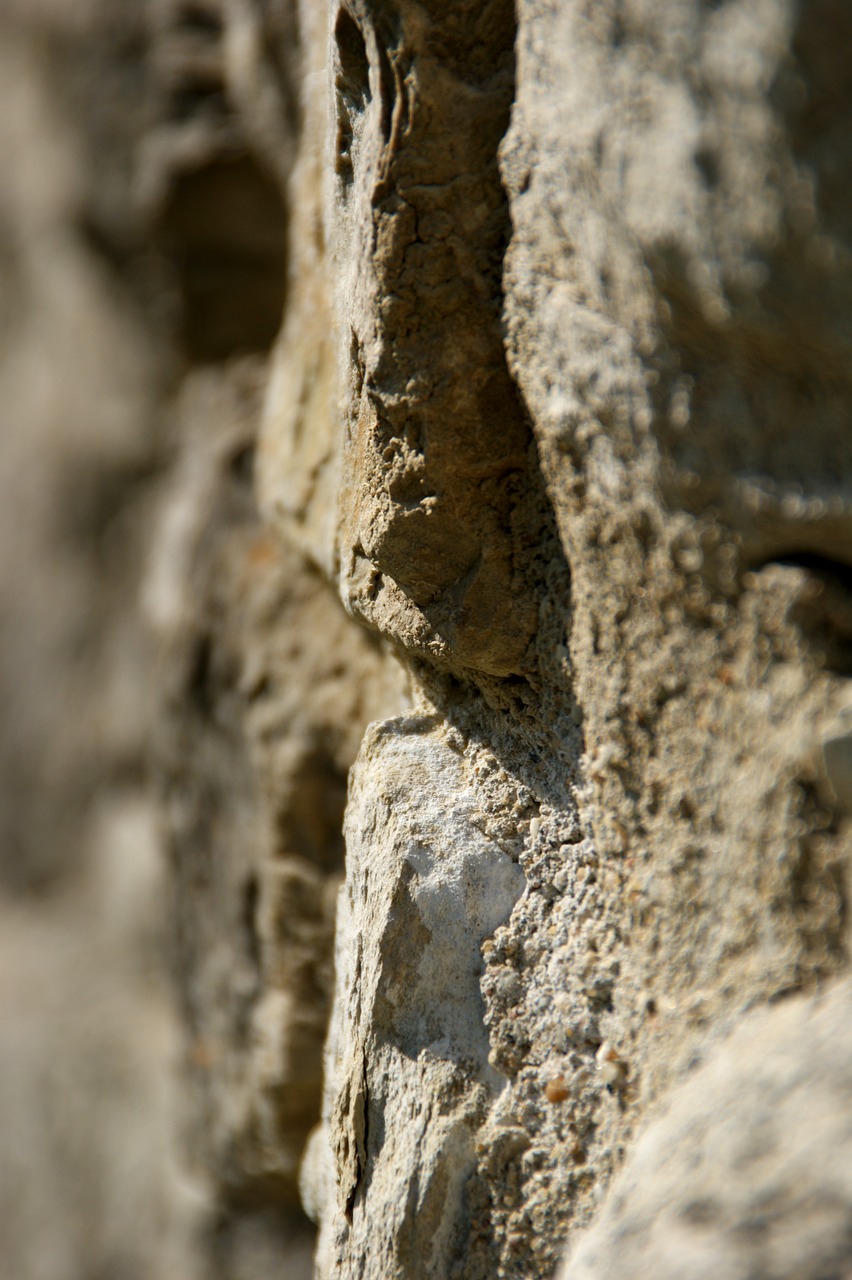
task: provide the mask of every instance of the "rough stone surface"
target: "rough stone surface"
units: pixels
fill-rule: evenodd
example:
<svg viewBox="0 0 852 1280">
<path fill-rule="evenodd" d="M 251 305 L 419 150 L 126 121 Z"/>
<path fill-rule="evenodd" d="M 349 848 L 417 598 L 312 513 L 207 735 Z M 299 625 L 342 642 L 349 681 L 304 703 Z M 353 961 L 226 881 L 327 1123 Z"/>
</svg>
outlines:
<svg viewBox="0 0 852 1280">
<path fill-rule="evenodd" d="M 526 807 L 506 823 L 529 886 L 506 923 L 483 946 L 482 990 L 493 1064 L 508 1082 L 478 1118 L 476 1170 L 446 1205 L 445 1231 L 461 1217 L 470 1236 L 453 1240 L 453 1263 L 463 1275 L 547 1275 L 572 1229 L 590 1218 L 644 1111 L 677 1077 L 708 1033 L 753 1004 L 828 980 L 844 967 L 847 828 L 825 773 L 840 748 L 822 744 L 849 690 L 849 436 L 843 375 L 849 278 L 839 174 L 825 159 L 826 114 L 847 110 L 833 58 L 820 50 L 811 15 L 778 5 L 591 5 L 520 5 L 515 50 L 512 120 L 506 138 L 454 124 L 454 148 L 445 147 L 446 124 L 474 84 L 483 112 L 502 70 L 493 54 L 485 81 L 470 40 L 448 46 L 448 16 L 440 6 L 348 6 L 332 11 L 338 177 L 329 215 L 341 303 L 345 460 L 341 576 L 347 606 L 407 649 L 415 679 L 444 722 L 463 721 L 463 750 L 494 748 L 506 777 L 524 778 Z M 447 511 L 475 531 L 492 511 L 510 538 L 515 510 L 532 535 L 531 506 L 518 500 L 521 467 L 494 480 L 505 509 L 485 484 L 464 489 L 465 457 L 453 434 L 472 384 L 451 358 L 470 359 L 462 337 L 445 346 L 457 304 L 444 304 L 435 263 L 464 236 L 465 218 L 445 204 L 487 170 L 487 148 L 498 150 L 513 228 L 502 279 L 507 361 L 523 399 L 502 395 L 480 457 L 528 420 L 571 577 L 569 603 L 559 552 L 542 520 L 528 550 L 480 541 L 482 564 L 514 564 L 511 606 L 472 647 L 442 611 L 449 598 L 467 616 L 457 582 L 477 581 L 442 553 L 444 530 L 461 559 L 468 547 Z M 352 1178 L 346 1125 L 356 1128 L 364 1094 L 328 1076 L 338 1186 Z M 328 1275 L 381 1275 L 390 1255 L 361 1244 L 356 1194 L 344 1249 L 325 1258 Z M 407 1140 L 405 1120 L 358 1156 L 368 1206 L 385 1150 Z M 529 592 L 550 620 L 527 649 L 510 651 Z M 418 409 L 417 379 L 437 368 L 459 399 L 447 413 L 440 394 Z M 407 297 L 407 260 L 418 255 L 416 321 L 388 330 Z M 437 501 L 430 497 L 431 449 L 452 439 L 453 484 L 435 467 Z M 345 953 L 338 967 L 338 999 L 345 1008 L 362 990 Z M 454 583 L 420 580 L 417 555 Z M 454 34 L 477 19 L 454 7 Z M 470 277 L 457 265 L 452 288 L 461 293 Z M 496 800 L 474 779 L 484 809 Z M 428 220 L 435 201 L 451 221 Z M 403 490 L 410 472 L 426 493 Z M 453 672 L 449 682 L 416 660 Z"/>
<path fill-rule="evenodd" d="M 675 1088 L 665 1111 L 639 1136 L 595 1226 L 581 1239 L 560 1275 L 560 1280 L 589 1280 L 616 1275 L 625 1279 L 723 1276 L 735 1280 L 758 1276 L 771 1280 L 792 1280 L 849 1274 L 852 1196 L 850 1104 L 852 1089 L 849 983 L 843 980 L 821 998 L 796 998 L 768 1012 L 755 1012 L 723 1045 L 711 1047 L 705 1064 L 694 1067 L 686 1082 Z"/>
<path fill-rule="evenodd" d="M 489 1099 L 503 1083 L 489 1063 L 481 984 L 481 944 L 508 918 L 525 885 L 523 870 L 487 831 L 464 760 L 437 716 L 420 715 L 372 726 L 351 779 L 347 821 L 347 879 L 338 911 L 336 977 L 340 996 L 327 1043 L 326 1077 L 331 1105 L 328 1134 L 334 1149 L 336 1211 L 324 1224 L 321 1263 L 347 1272 L 368 1266 L 392 1275 L 418 1269 L 423 1276 L 448 1276 L 468 1227 L 461 1215 L 460 1190 L 475 1167 L 474 1136 Z M 323 1152 L 314 1149 L 315 1169 L 303 1175 L 312 1201 L 321 1201 L 322 1189 L 309 1185 L 322 1171 Z M 449 813 L 442 799 L 455 797 Z M 422 793 L 425 778 L 434 790 Z"/>
<path fill-rule="evenodd" d="M 306 1277 L 316 1237 L 316 1280 L 540 1280 L 599 1276 L 832 1280 L 849 1272 L 848 913 L 852 620 L 851 21 L 844 0 L 95 0 L 79 5 L 8 3 L 0 11 L 0 149 L 13 180 L 0 193 L 2 629 L 0 633 L 0 914 L 4 920 L 0 1124 L 15 1137 L 0 1155 L 0 1228 L 11 1271 L 29 1280 Z"/>
<path fill-rule="evenodd" d="M 365 4 L 333 6 L 334 188 L 330 235 L 336 270 L 345 418 L 340 523 L 340 581 L 348 609 L 406 647 L 456 669 L 469 667 L 504 677 L 529 670 L 538 603 L 530 563 L 536 531 L 530 527 L 528 466 L 531 442 L 523 411 L 506 367 L 500 332 L 500 271 L 508 220 L 495 157 L 512 101 L 514 27 L 511 3 L 495 0 L 487 4 Z"/>
</svg>

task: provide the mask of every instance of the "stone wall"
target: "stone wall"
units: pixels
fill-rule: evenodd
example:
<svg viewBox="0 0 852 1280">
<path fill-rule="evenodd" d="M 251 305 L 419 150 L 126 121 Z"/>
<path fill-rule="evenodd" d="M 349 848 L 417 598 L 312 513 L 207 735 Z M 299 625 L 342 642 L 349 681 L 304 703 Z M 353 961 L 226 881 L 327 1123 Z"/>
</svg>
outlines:
<svg viewBox="0 0 852 1280">
<path fill-rule="evenodd" d="M 150 0 L 91 3 L 73 17 L 46 1 L 35 10 L 6 5 L 10 98 L 3 149 L 34 157 L 4 201 L 2 266 L 19 298 L 0 375 L 14 409 L 0 456 L 9 532 L 0 572 L 19 608 L 0 645 L 0 674 L 10 710 L 0 740 L 5 785 L 4 905 L 21 926 L 7 947 L 40 975 L 51 954 L 37 941 L 53 916 L 77 958 L 64 985 L 90 993 L 94 964 L 121 1014 L 85 995 L 70 1058 L 82 1080 L 127 1055 L 115 1115 L 73 1075 L 60 1160 L 33 1121 L 21 1129 L 25 1176 L 0 1161 L 0 1221 L 12 1222 L 21 1276 L 260 1277 L 325 1280 L 705 1277 L 837 1280 L 852 1268 L 852 1086 L 847 906 L 852 812 L 852 132 L 852 24 L 842 0 Z M 31 1048 L 12 1053 L 0 1109 L 32 1117 L 56 1106 L 53 1078 L 22 1086 L 63 1041 L 49 998 L 10 990 L 0 998 Z M 95 1171 L 75 1211 L 57 1214 L 56 1164 Z M 148 1215 L 131 1224 L 120 1209 L 129 1187 Z M 51 1249 L 36 1249 L 34 1222 L 52 1215 Z M 155 1151 L 136 1129 L 142 1114 L 161 1137 Z"/>
</svg>

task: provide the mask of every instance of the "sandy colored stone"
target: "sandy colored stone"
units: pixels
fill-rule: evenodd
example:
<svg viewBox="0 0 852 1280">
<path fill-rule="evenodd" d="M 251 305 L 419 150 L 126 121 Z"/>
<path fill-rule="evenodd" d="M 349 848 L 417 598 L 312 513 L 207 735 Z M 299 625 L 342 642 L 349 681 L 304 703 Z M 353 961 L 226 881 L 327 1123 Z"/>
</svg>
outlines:
<svg viewBox="0 0 852 1280">
<path fill-rule="evenodd" d="M 14 1138 L 0 1161 L 0 1228 L 13 1223 L 8 1258 L 27 1280 L 57 1280 L 129 1268 L 146 1280 L 204 1271 L 231 1280 L 306 1274 L 314 1232 L 298 1203 L 320 1224 L 317 1280 L 546 1280 L 570 1248 L 569 1276 L 736 1275 L 808 1280 L 848 1269 L 847 1076 L 851 495 L 850 19 L 843 0 L 663 0 L 326 0 L 138 0 L 59 8 L 5 6 L 0 144 L 14 178 L 0 194 L 3 551 L 1 876 L 11 985 L 0 984 L 5 1031 L 0 1116 Z M 167 1009 L 155 936 L 167 919 L 182 1037 Z M 174 1120 L 167 1062 L 180 1038 L 183 1069 Z"/>
<path fill-rule="evenodd" d="M 407 649 L 417 698 L 456 733 L 464 760 L 490 755 L 492 776 L 471 775 L 476 802 L 524 870 L 527 887 L 508 919 L 483 943 L 482 1006 L 470 999 L 471 1023 L 485 1022 L 492 1062 L 507 1084 L 476 1117 L 476 1161 L 463 1192 L 470 1234 L 457 1263 L 465 1277 L 550 1274 L 566 1237 L 591 1219 L 647 1108 L 669 1089 L 707 1037 L 753 1006 L 827 981 L 844 968 L 848 836 L 822 747 L 846 697 L 849 669 L 848 572 L 850 453 L 846 417 L 848 259 L 837 174 L 827 162 L 827 114 L 847 111 L 835 64 L 811 22 L 780 4 L 586 6 L 520 5 L 516 44 L 489 10 L 515 86 L 509 132 L 453 125 L 454 148 L 444 145 L 449 120 L 482 70 L 461 13 L 438 7 L 353 6 L 333 13 L 332 73 L 336 106 L 337 179 L 330 219 L 341 312 L 352 328 L 341 339 L 345 435 L 341 570 L 347 607 Z M 489 173 L 486 146 L 498 154 L 513 228 L 502 279 L 506 358 L 524 405 L 506 396 L 474 441 L 483 460 L 527 419 L 537 443 L 522 485 L 545 484 L 561 547 L 508 477 L 465 489 L 465 450 L 454 435 L 481 351 L 455 366 L 446 344 L 455 314 L 430 274 L 466 233 L 467 193 Z M 530 557 L 482 542 L 519 573 L 499 622 L 480 616 L 473 644 L 440 613 L 465 575 L 464 555 L 496 511 L 502 536 L 511 538 L 510 509 L 522 512 Z M 344 1201 L 357 1167 L 371 1190 L 385 1154 L 406 1145 L 406 1121 L 388 1122 L 375 1155 L 355 1130 L 336 1176 Z M 320 1275 L 380 1274 L 396 1244 L 354 1255 L 355 1210 L 345 1249 L 326 1253 Z M 362 983 L 343 932 L 337 1001 L 357 1003 Z M 537 603 L 535 644 L 508 656 L 529 589 Z M 447 398 L 416 396 L 434 368 L 446 378 Z M 441 496 L 428 516 L 419 489 L 434 477 Z M 347 1109 L 363 1109 L 364 1088 L 353 1075 Z M 482 110 L 505 65 L 493 55 Z M 442 58 L 446 101 L 430 106 Z M 457 259 L 452 288 L 462 293 L 468 277 Z M 465 511 L 464 535 L 443 513 Z"/>
<path fill-rule="evenodd" d="M 530 670 L 536 620 L 535 582 L 529 542 L 531 440 L 526 421 L 505 364 L 500 333 L 500 265 L 507 220 L 495 155 L 511 105 L 514 24 L 511 4 L 364 3 L 332 6 L 332 43 L 334 183 L 328 233 L 333 257 L 344 426 L 339 552 L 342 595 L 350 611 L 406 648 L 456 670 L 470 668 L 502 676 Z"/>
<path fill-rule="evenodd" d="M 672 1093 L 664 1111 L 637 1136 L 623 1170 L 614 1181 L 597 1223 L 578 1242 L 559 1280 L 596 1280 L 617 1275 L 625 1280 L 724 1277 L 736 1280 L 759 1276 L 772 1280 L 808 1280 L 812 1277 L 847 1274 L 852 1258 L 849 1224 L 852 1201 L 850 1102 L 850 988 L 845 979 L 819 998 L 795 998 L 769 1011 L 754 1012 L 722 1045 L 714 1045 Z"/>
<path fill-rule="evenodd" d="M 347 882 L 341 893 L 337 919 L 336 972 L 338 994 L 327 1045 L 325 1133 L 313 1140 L 330 1148 L 334 1172 L 333 1196 L 322 1205 L 322 1154 L 315 1149 L 306 1188 L 308 1197 L 321 1202 L 322 1228 L 318 1269 L 336 1274 L 448 1276 L 463 1258 L 468 1226 L 463 1198 L 464 1184 L 475 1166 L 474 1137 L 490 1098 L 500 1087 L 500 1077 L 489 1064 L 480 990 L 481 943 L 507 918 L 525 885 L 518 863 L 483 831 L 464 759 L 451 747 L 437 717 L 424 715 L 373 724 L 366 737 L 351 781 L 347 820 Z M 445 809 L 445 796 L 453 796 L 452 811 Z"/>
</svg>

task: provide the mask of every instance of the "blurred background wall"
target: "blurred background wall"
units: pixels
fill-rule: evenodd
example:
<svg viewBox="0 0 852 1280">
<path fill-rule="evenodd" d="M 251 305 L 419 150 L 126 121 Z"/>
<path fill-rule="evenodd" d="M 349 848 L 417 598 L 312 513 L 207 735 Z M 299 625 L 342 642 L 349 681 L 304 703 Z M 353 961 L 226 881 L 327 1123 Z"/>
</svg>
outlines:
<svg viewBox="0 0 852 1280">
<path fill-rule="evenodd" d="M 153 1280 L 309 1274 L 314 1231 L 299 1207 L 295 1176 L 302 1144 L 319 1111 L 320 1063 L 330 985 L 331 915 L 340 866 L 345 775 L 366 718 L 399 697 L 398 682 L 301 557 L 275 547 L 261 526 L 253 492 L 253 457 L 268 352 L 278 328 L 285 292 L 286 185 L 299 110 L 292 66 L 282 66 L 252 142 L 225 87 L 223 15 L 216 2 L 49 2 L 0 7 L 0 162 L 0 681 L 0 1275 L 11 1280 Z M 281 51 L 290 48 L 290 7 L 272 5 L 263 16 Z"/>
</svg>

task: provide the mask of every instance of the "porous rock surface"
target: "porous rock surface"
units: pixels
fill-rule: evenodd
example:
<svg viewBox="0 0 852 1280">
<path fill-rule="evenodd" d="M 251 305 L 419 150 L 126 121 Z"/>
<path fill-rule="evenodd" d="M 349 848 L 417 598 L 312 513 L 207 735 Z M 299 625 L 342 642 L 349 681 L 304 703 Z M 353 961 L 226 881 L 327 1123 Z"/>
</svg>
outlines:
<svg viewBox="0 0 852 1280">
<path fill-rule="evenodd" d="M 767 1011 L 757 1012 L 673 1090 L 665 1110 L 637 1140 L 595 1226 L 582 1238 L 559 1276 L 561 1280 L 591 1280 L 616 1274 L 626 1279 L 724 1276 L 736 1280 L 757 1276 L 783 1280 L 847 1274 L 852 1196 L 850 1149 L 850 989 L 845 980 L 817 1000 L 794 999 Z"/>
<path fill-rule="evenodd" d="M 838 167 L 828 160 L 827 116 L 846 118 L 835 56 L 820 45 L 814 14 L 779 4 L 581 4 L 511 6 L 355 4 L 332 8 L 334 176 L 327 213 L 337 287 L 343 411 L 339 574 L 346 607 L 403 648 L 429 735 L 451 732 L 462 763 L 454 786 L 436 761 L 423 779 L 442 793 L 448 857 L 464 878 L 468 845 L 453 824 L 469 811 L 524 873 L 523 893 L 481 944 L 468 1016 L 488 1033 L 488 1064 L 447 1036 L 453 1099 L 447 1102 L 425 1011 L 412 1044 L 409 1003 L 379 999 L 384 984 L 413 961 L 429 972 L 431 861 L 417 853 L 430 804 L 420 795 L 411 829 L 376 825 L 358 797 L 398 792 L 391 746 L 365 745 L 347 820 L 348 878 L 338 917 L 336 1000 L 326 1068 L 326 1134 L 312 1143 L 305 1182 L 323 1223 L 320 1275 L 549 1275 L 571 1233 L 592 1217 L 646 1110 L 672 1087 L 707 1037 L 758 1004 L 826 983 L 845 966 L 846 822 L 820 746 L 848 695 L 850 487 L 847 364 L 850 263 Z M 501 273 L 486 262 L 503 201 L 512 225 Z M 420 1126 L 429 1115 L 449 1156 L 436 1220 L 437 1157 Z M 460 979 L 449 999 L 434 982 L 436 1021 L 455 1022 Z M 492 619 L 478 607 L 479 591 L 504 603 Z M 378 741 L 411 732 L 390 721 Z"/>
<path fill-rule="evenodd" d="M 181 1151 L 194 1170 L 192 1207 L 169 1195 L 171 1254 L 137 1248 L 140 1275 L 305 1276 L 316 1222 L 316 1280 L 534 1280 L 588 1278 L 715 1275 L 820 1280 L 852 1270 L 848 1052 L 848 883 L 852 810 L 852 500 L 851 20 L 842 0 L 141 0 L 121 13 L 105 0 L 77 18 L 89 39 L 69 91 L 87 153 L 78 197 L 56 196 L 38 232 L 56 267 L 44 287 L 96 253 L 114 291 L 88 308 L 123 361 L 104 362 L 66 451 L 88 475 L 86 445 L 120 459 L 129 499 L 89 531 L 76 594 L 24 592 L 26 621 L 2 647 L 4 688 L 37 661 L 26 637 L 82 634 L 108 671 L 146 673 L 120 682 L 136 736 L 97 739 L 97 767 L 124 754 L 123 790 L 169 873 L 161 901 L 181 1029 Z M 25 751 L 14 715 L 0 742 L 5 772 L 37 812 L 39 744 L 57 741 L 47 795 L 78 795 L 76 739 L 45 697 L 42 731 Z M 56 472 L 37 468 L 39 505 L 17 500 L 28 538 L 48 543 Z M 8 882 L 47 876 L 56 848 L 41 835 L 24 861 L 0 860 Z M 33 1280 L 93 1273 L 102 1259 L 79 1244 L 73 1271 L 27 1261 Z M 148 1057 L 129 1048 L 143 1078 L 167 1079 L 166 1053 Z M 60 687 L 79 689 L 78 666 L 47 648 Z M 81 867 L 98 866 L 83 811 L 75 820 Z M 99 104 L 85 66 L 110 73 L 112 113 Z M 125 416 L 90 416 L 124 378 Z M 130 618 L 139 657 L 122 664 L 121 620 Z M 113 589 L 99 596 L 96 567 L 106 546 Z M 2 446 L 32 460 L 22 428 Z M 46 250 L 18 255 L 35 280 Z M 7 810 L 16 841 L 37 830 Z M 156 783 L 141 784 L 142 738 Z M 105 1177 L 117 1157 L 95 1144 Z M 36 396 L 31 420 L 54 421 Z"/>
</svg>

